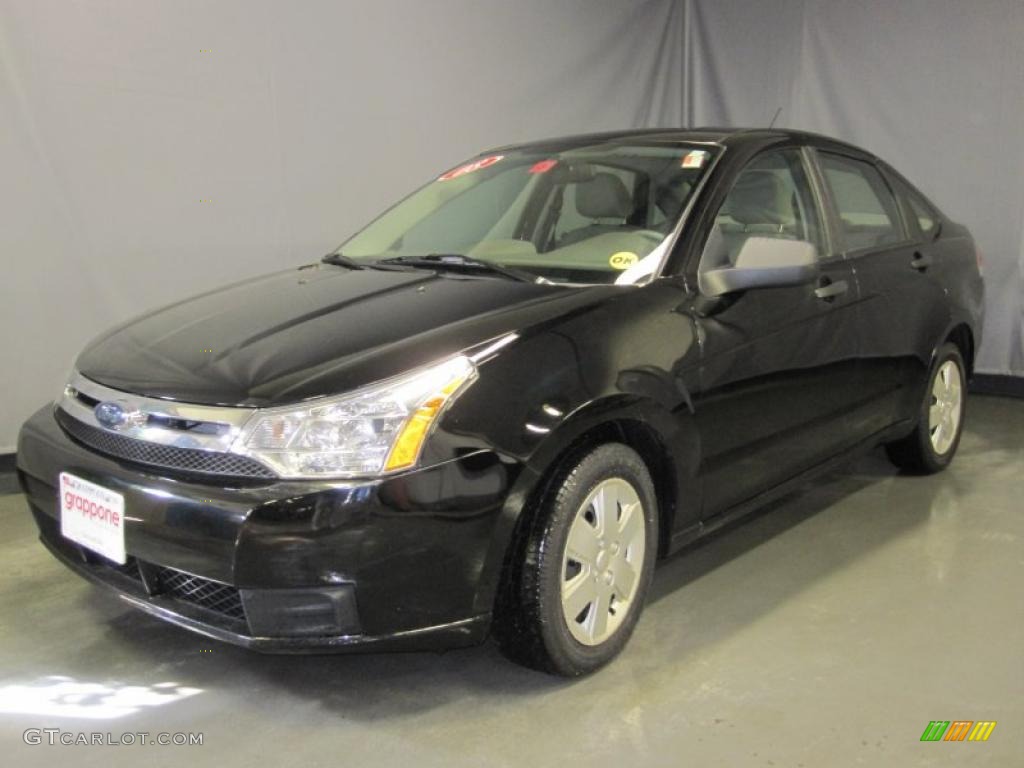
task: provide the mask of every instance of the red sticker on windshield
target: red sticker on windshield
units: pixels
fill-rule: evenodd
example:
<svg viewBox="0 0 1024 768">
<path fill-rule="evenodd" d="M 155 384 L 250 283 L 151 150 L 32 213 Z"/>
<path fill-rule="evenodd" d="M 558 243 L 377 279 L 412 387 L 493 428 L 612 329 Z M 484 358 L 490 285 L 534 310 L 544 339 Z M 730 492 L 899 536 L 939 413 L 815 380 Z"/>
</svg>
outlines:
<svg viewBox="0 0 1024 768">
<path fill-rule="evenodd" d="M 504 155 L 492 155 L 463 165 L 453 169 L 441 175 L 437 181 L 444 181 L 454 179 L 462 176 L 491 166 L 503 159 Z"/>
<path fill-rule="evenodd" d="M 557 165 L 558 161 L 554 159 L 546 159 L 538 162 L 531 166 L 528 172 L 531 174 L 539 174 L 547 171 Z"/>
</svg>

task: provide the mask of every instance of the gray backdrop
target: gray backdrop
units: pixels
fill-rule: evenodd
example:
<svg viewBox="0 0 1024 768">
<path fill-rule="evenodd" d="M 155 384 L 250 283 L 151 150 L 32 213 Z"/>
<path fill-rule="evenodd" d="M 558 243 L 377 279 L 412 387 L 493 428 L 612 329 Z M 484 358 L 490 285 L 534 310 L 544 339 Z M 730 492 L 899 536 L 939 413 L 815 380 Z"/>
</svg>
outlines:
<svg viewBox="0 0 1024 768">
<path fill-rule="evenodd" d="M 562 133 L 670 124 L 766 124 L 781 105 L 779 124 L 822 131 L 863 144 L 901 168 L 951 215 L 972 227 L 985 253 L 989 313 L 979 370 L 1024 374 L 1022 298 L 1024 251 L 1024 98 L 1024 3 L 1020 0 L 521 0 L 473 0 L 293 3 L 246 0 L 112 0 L 78 3 L 49 0 L 0 0 L 0 291 L 0 359 L 3 363 L 0 452 L 13 449 L 17 426 L 34 408 L 58 392 L 77 349 L 102 329 L 131 315 L 226 281 L 316 259 L 394 198 L 460 159 L 493 144 Z"/>
</svg>

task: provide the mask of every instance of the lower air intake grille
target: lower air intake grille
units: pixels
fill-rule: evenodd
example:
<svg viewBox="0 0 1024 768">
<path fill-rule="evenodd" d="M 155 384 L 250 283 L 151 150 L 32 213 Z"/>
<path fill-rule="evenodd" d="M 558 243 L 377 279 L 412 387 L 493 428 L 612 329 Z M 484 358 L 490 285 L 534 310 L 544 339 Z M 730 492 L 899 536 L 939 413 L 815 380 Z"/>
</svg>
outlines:
<svg viewBox="0 0 1024 768">
<path fill-rule="evenodd" d="M 70 416 L 61 409 L 57 409 L 56 418 L 61 427 L 74 439 L 95 451 L 127 461 L 195 474 L 231 477 L 275 479 L 276 475 L 264 465 L 250 458 L 233 454 L 162 445 L 119 435 L 85 424 Z"/>
<path fill-rule="evenodd" d="M 245 615 L 238 589 L 173 569 L 161 567 L 158 574 L 160 592 L 186 602 L 192 603 L 232 618 L 244 620 Z"/>
</svg>

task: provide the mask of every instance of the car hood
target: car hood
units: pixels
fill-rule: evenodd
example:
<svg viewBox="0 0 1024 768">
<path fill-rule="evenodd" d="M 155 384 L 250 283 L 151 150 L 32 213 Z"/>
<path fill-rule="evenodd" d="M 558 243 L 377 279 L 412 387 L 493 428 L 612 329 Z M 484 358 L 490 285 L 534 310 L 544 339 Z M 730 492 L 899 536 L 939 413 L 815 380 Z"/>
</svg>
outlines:
<svg viewBox="0 0 1024 768">
<path fill-rule="evenodd" d="M 406 371 L 591 303 L 614 287 L 570 288 L 418 270 L 352 270 L 322 263 L 245 281 L 177 303 L 129 321 L 92 342 L 77 360 L 77 370 L 88 378 L 110 387 L 147 396 L 204 404 L 266 406 L 343 392 Z"/>
</svg>

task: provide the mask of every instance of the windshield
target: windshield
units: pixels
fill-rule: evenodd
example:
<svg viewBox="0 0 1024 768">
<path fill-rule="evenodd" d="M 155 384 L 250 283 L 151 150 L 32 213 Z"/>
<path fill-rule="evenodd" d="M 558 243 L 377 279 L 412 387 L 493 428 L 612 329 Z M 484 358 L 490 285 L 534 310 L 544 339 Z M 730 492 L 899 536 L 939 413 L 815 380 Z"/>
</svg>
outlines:
<svg viewBox="0 0 1024 768">
<path fill-rule="evenodd" d="M 639 143 L 603 144 L 557 152 L 528 148 L 479 157 L 448 171 L 395 206 L 343 244 L 338 253 L 354 261 L 376 261 L 401 257 L 459 256 L 517 270 L 547 281 L 574 283 L 642 283 L 657 269 L 672 231 L 702 175 L 706 173 L 718 148 L 712 145 Z M 453 259 L 435 261 L 439 265 L 459 263 Z"/>
</svg>

